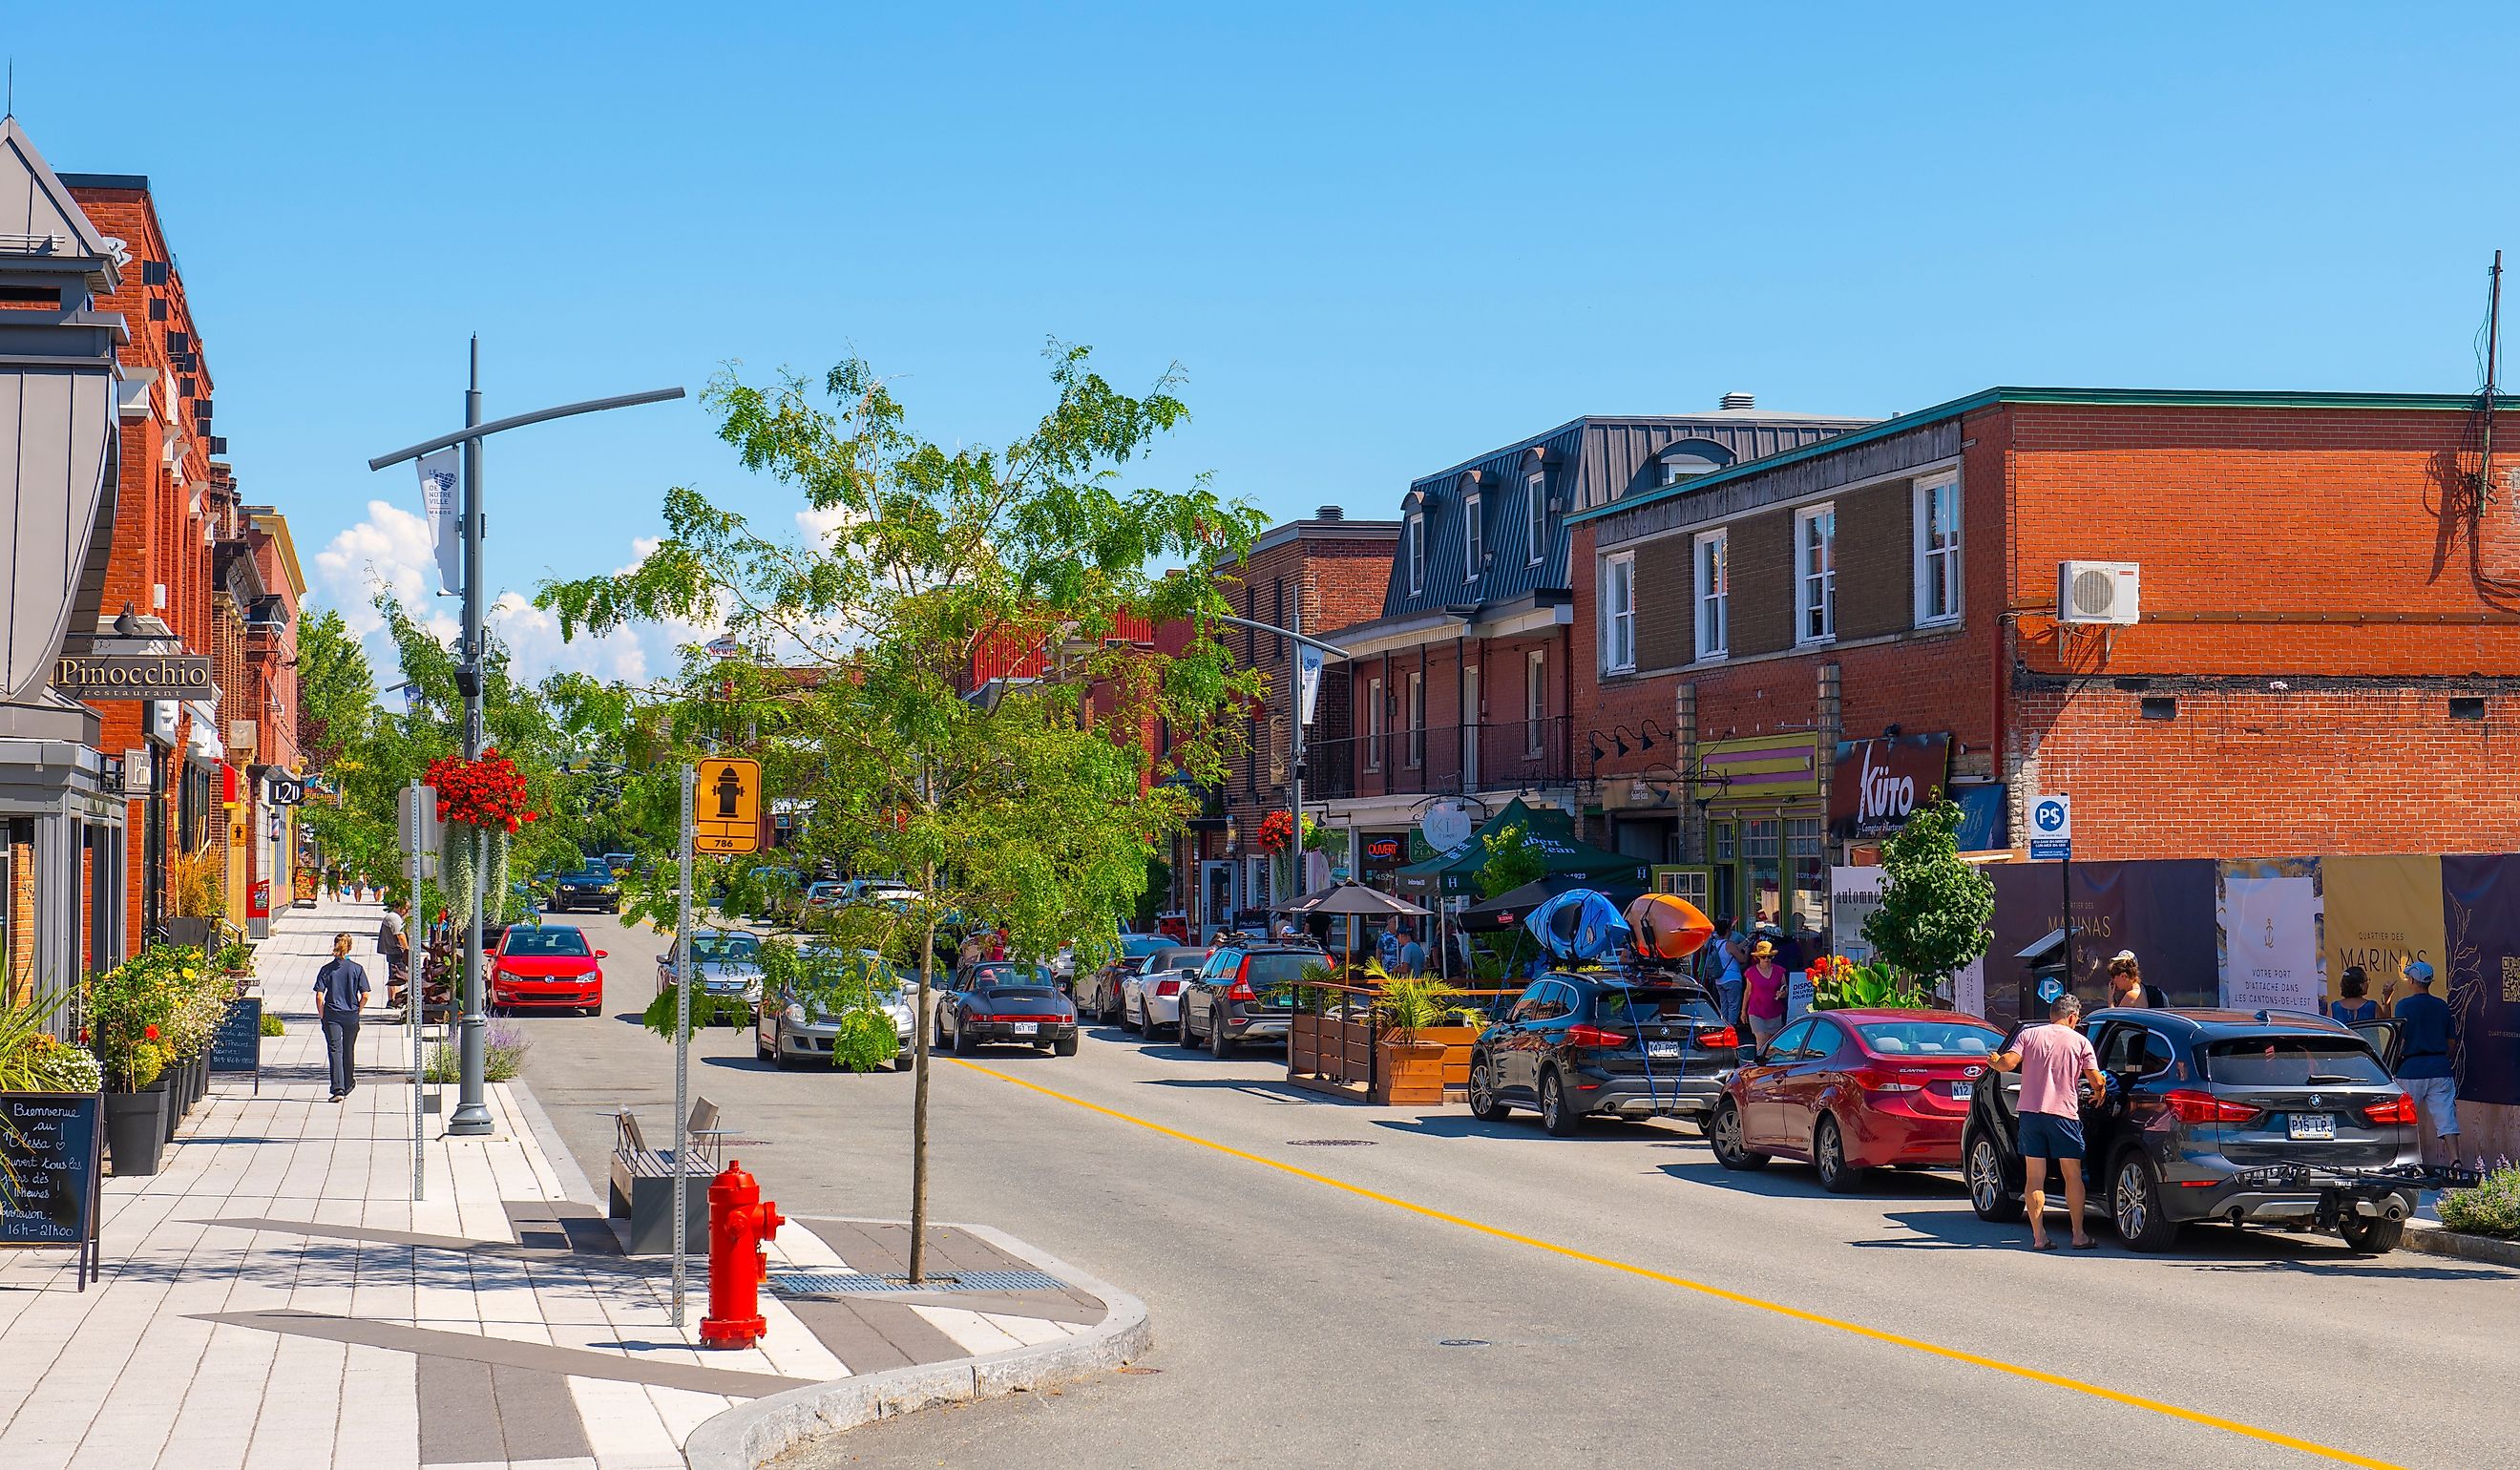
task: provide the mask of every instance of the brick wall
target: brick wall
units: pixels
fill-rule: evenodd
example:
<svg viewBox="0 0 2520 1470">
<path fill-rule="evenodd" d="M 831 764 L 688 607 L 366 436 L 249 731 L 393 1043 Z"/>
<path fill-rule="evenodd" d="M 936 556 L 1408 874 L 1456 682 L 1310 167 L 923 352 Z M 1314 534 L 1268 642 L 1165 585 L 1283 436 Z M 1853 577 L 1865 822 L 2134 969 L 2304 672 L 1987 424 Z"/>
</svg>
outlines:
<svg viewBox="0 0 2520 1470">
<path fill-rule="evenodd" d="M 20 1005 L 27 1002 L 32 995 L 36 913 L 33 870 L 34 851 L 31 843 L 9 841 L 7 901 L 10 907 L 8 953 L 0 958 L 6 965 L 5 975 L 0 975 L 0 997 Z M 0 824 L 0 834 L 6 834 L 6 824 Z"/>
<path fill-rule="evenodd" d="M 1841 642 L 1902 632 L 1914 622 L 1912 520 L 1912 494 L 1910 480 L 1897 480 L 1841 494 L 1836 499 L 1836 591 L 1835 629 Z"/>
</svg>

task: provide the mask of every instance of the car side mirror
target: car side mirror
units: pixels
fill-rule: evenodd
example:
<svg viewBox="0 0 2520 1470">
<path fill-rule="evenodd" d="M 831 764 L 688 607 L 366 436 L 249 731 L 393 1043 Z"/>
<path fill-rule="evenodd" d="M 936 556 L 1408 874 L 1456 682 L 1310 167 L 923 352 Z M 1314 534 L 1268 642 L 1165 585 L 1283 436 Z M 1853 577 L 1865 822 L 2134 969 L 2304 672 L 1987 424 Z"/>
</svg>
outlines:
<svg viewBox="0 0 2520 1470">
<path fill-rule="evenodd" d="M 596 958 L 608 958 L 608 951 L 603 950 L 598 950 L 594 952 Z"/>
</svg>

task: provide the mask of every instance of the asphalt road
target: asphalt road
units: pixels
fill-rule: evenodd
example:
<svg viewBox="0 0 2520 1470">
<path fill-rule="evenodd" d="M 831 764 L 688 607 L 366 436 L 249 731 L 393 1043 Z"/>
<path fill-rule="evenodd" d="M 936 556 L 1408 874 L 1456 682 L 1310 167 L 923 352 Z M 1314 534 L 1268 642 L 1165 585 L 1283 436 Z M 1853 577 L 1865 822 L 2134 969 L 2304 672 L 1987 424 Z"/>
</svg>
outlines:
<svg viewBox="0 0 2520 1470">
<path fill-rule="evenodd" d="M 1149 1306 L 1157 1347 L 1135 1370 L 1070 1389 L 870 1425 L 799 1456 L 795 1464 L 1112 1466 L 1386 1464 L 2111 1465 L 2471 1464 L 2506 1448 L 2520 1340 L 2520 1272 L 2411 1254 L 2358 1260 L 2331 1240 L 2204 1227 L 2163 1256 L 2131 1256 L 2103 1230 L 2100 1251 L 2031 1254 L 2023 1231 L 1977 1223 L 1955 1177 L 1896 1173 L 1867 1196 L 1828 1196 L 1798 1167 L 1728 1175 L 1686 1128 L 1613 1124 L 1559 1141 L 1523 1120 L 1482 1126 L 1459 1110 L 1372 1109 L 1288 1091 L 1261 1058 L 1220 1061 L 1097 1028 L 1074 1059 L 1012 1051 L 935 1067 L 931 1154 L 935 1218 L 991 1223 L 1137 1293 Z M 695 1047 L 694 1082 L 745 1140 L 735 1150 L 790 1213 L 907 1214 L 910 1076 L 777 1072 L 753 1060 L 747 1033 L 720 1030 Z M 615 1105 L 638 1105 L 656 1128 L 671 1110 L 671 1052 L 634 1019 L 652 991 L 656 936 L 584 918 L 610 958 L 607 1019 L 535 1018 L 525 1076 L 590 1177 L 601 1180 Z"/>
</svg>

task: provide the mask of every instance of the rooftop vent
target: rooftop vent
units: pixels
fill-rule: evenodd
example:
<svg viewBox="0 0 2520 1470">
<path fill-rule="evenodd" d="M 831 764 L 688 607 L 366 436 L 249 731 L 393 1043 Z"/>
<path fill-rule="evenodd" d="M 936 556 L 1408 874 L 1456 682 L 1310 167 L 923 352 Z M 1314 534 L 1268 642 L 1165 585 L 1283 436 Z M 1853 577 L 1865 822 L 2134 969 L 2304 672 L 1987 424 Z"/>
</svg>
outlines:
<svg viewBox="0 0 2520 1470">
<path fill-rule="evenodd" d="M 1324 521 L 1340 521 L 1344 519 L 1344 508 L 1334 505 L 1317 507 L 1316 519 Z"/>
<path fill-rule="evenodd" d="M 1755 408 L 1755 394 L 1735 391 L 1723 393 L 1718 407 L 1724 411 L 1748 410 Z"/>
</svg>

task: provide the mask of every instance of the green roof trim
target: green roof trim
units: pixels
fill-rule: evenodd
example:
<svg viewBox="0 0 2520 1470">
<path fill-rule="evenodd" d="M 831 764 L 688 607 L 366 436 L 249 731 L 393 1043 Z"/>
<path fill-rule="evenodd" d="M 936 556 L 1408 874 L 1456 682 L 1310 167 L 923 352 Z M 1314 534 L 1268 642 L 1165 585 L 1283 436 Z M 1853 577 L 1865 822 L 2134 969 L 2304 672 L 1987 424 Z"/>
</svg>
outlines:
<svg viewBox="0 0 2520 1470">
<path fill-rule="evenodd" d="M 1896 434 L 2001 403 L 2331 410 L 2470 412 L 2479 408 L 2482 394 L 2029 387 L 1999 386 L 1807 444 L 1568 515 L 1568 524 L 1593 520 Z M 2506 405 L 2498 404 L 2498 412 L 2520 412 L 2520 397 Z"/>
</svg>

